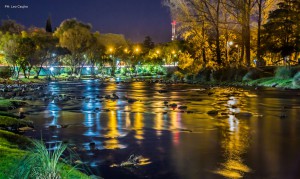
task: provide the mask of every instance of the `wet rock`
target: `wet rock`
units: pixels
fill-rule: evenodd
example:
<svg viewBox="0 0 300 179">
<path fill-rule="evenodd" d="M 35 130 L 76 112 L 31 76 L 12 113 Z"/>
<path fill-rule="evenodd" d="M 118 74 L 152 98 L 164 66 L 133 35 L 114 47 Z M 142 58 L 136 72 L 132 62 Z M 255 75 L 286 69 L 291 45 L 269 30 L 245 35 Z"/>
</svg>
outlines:
<svg viewBox="0 0 300 179">
<path fill-rule="evenodd" d="M 59 127 L 56 125 L 51 125 L 47 127 L 51 130 L 57 129 Z"/>
<path fill-rule="evenodd" d="M 234 115 L 238 118 L 249 118 L 253 116 L 254 115 L 250 112 L 239 112 L 241 113 L 237 113 Z"/>
<path fill-rule="evenodd" d="M 208 111 L 207 114 L 211 116 L 215 116 L 218 115 L 218 111 L 216 110 L 210 110 L 212 111 Z"/>
<path fill-rule="evenodd" d="M 278 83 L 274 83 L 270 86 L 273 87 L 279 86 L 278 85 Z"/>
<path fill-rule="evenodd" d="M 170 107 L 175 108 L 177 107 L 177 104 L 173 103 L 169 105 Z"/>
<path fill-rule="evenodd" d="M 286 113 L 284 112 L 280 114 L 280 118 L 283 119 L 288 117 Z"/>
<path fill-rule="evenodd" d="M 183 110 L 187 109 L 187 106 L 180 106 L 177 108 Z"/>
<path fill-rule="evenodd" d="M 137 101 L 134 99 L 129 98 L 127 101 L 129 102 L 127 103 L 133 103 Z"/>
<path fill-rule="evenodd" d="M 68 128 L 70 126 L 67 124 L 63 124 L 62 123 L 61 128 Z"/>
<path fill-rule="evenodd" d="M 23 112 L 19 112 L 18 117 L 21 119 L 25 118 L 25 113 Z"/>
<path fill-rule="evenodd" d="M 112 99 L 119 99 L 119 95 L 118 97 L 114 92 L 113 95 Z"/>
<path fill-rule="evenodd" d="M 31 127 L 29 127 L 25 126 L 27 127 L 22 127 L 18 129 L 19 131 L 23 132 L 28 131 L 32 131 L 34 129 Z"/>
<path fill-rule="evenodd" d="M 166 90 L 162 89 L 164 90 L 160 90 L 157 92 L 162 93 L 167 93 L 169 91 L 167 90 Z"/>
<path fill-rule="evenodd" d="M 208 96 L 210 96 L 214 94 L 213 92 L 208 92 Z"/>
</svg>

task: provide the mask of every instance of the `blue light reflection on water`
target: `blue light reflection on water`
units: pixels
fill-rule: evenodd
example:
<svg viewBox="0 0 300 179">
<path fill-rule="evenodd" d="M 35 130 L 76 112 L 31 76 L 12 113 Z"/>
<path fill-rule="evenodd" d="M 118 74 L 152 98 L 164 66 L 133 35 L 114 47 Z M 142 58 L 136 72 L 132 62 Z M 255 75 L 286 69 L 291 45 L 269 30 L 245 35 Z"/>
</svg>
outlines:
<svg viewBox="0 0 300 179">
<path fill-rule="evenodd" d="M 277 97 L 269 98 L 264 96 L 259 98 L 249 91 L 245 91 L 245 96 L 241 97 L 243 90 L 235 96 L 229 96 L 231 89 L 216 89 L 215 96 L 209 96 L 201 90 L 188 90 L 196 87 L 174 86 L 168 86 L 174 89 L 171 93 L 161 94 L 156 91 L 166 86 L 155 84 L 151 85 L 143 83 L 116 84 L 114 83 L 102 84 L 98 81 L 89 80 L 89 81 L 65 84 L 51 83 L 49 87 L 51 94 L 58 95 L 63 94 L 84 97 L 84 99 L 65 103 L 61 102 L 50 101 L 47 105 L 43 116 L 35 115 L 29 116 L 40 129 L 46 126 L 68 124 L 70 127 L 49 130 L 50 136 L 49 142 L 67 141 L 76 146 L 84 161 L 89 163 L 93 170 L 98 171 L 108 178 L 119 178 L 123 176 L 129 176 L 135 178 L 135 174 L 129 175 L 117 169 L 104 167 L 126 160 L 132 153 L 141 154 L 151 159 L 153 164 L 143 166 L 142 170 L 151 171 L 149 176 L 172 176 L 169 178 L 193 178 L 201 176 L 209 178 L 224 178 L 249 176 L 253 177 L 276 174 L 279 163 L 292 163 L 295 149 L 300 149 L 299 145 L 291 140 L 297 139 L 299 132 L 296 127 L 300 125 L 296 119 L 300 108 L 287 109 L 288 116 L 295 117 L 291 119 L 280 120 L 279 116 L 283 105 L 292 104 L 297 105 L 298 101 Z M 166 101 L 182 105 L 187 105 L 192 112 L 191 114 L 167 107 L 162 103 Z M 253 115 L 244 119 L 235 117 L 230 113 L 238 113 L 242 111 L 250 111 Z M 100 98 L 99 96 L 112 95 L 114 92 L 121 98 L 116 100 Z M 291 157 L 279 157 L 282 146 L 293 154 L 285 153 Z M 215 109 L 220 110 L 219 115 L 213 117 L 208 115 L 207 112 Z M 138 100 L 130 105 L 122 96 L 126 96 Z M 292 169 L 284 168 L 279 171 L 289 171 Z M 283 141 L 281 134 L 288 135 Z M 265 166 L 261 159 L 270 164 Z M 288 143 L 284 141 L 293 142 L 293 147 Z M 64 110 L 70 106 L 73 110 Z M 166 175 L 157 172 L 165 172 Z M 271 153 L 266 148 L 271 149 Z"/>
</svg>

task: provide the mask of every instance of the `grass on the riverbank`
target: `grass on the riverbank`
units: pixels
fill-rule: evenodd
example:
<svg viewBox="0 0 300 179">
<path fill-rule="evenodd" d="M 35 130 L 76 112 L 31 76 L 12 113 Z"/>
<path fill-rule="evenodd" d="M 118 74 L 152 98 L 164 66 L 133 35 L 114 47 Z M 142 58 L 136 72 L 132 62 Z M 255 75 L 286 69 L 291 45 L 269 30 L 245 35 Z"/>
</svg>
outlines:
<svg viewBox="0 0 300 179">
<path fill-rule="evenodd" d="M 30 151 L 26 151 L 22 149 L 26 148 L 31 145 L 31 141 L 25 137 L 9 132 L 1 130 L 0 131 L 0 178 L 12 178 L 16 171 L 15 171 L 22 160 L 24 156 L 30 153 Z M 88 176 L 75 169 L 73 169 L 73 171 L 71 166 L 65 165 L 60 163 L 59 165 L 62 166 L 61 175 L 65 177 L 62 178 L 67 178 L 82 179 L 89 178 Z"/>
<path fill-rule="evenodd" d="M 0 129 L 3 128 L 1 129 L 10 130 L 18 130 L 19 128 L 28 127 L 33 127 L 32 121 L 31 121 L 20 119 L 15 118 L 6 116 L 0 116 Z"/>
<path fill-rule="evenodd" d="M 293 80 L 292 78 L 288 79 L 281 79 L 274 77 L 270 77 L 268 78 L 262 78 L 248 82 L 248 84 L 252 86 L 256 85 L 257 86 L 274 87 L 291 88 L 291 89 L 293 88 L 297 88 L 293 86 Z"/>
<path fill-rule="evenodd" d="M 26 104 L 26 102 L 17 100 L 4 99 L 0 98 L 0 111 L 6 111 L 8 110 L 17 108 L 22 106 Z"/>
</svg>

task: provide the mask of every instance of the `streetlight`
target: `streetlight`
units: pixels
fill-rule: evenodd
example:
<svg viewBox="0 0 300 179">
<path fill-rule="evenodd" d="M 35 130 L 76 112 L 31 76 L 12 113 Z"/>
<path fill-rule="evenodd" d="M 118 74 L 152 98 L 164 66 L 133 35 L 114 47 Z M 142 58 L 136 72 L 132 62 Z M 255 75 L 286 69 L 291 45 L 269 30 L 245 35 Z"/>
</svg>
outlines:
<svg viewBox="0 0 300 179">
<path fill-rule="evenodd" d="M 141 50 L 138 48 L 139 47 L 135 48 L 135 52 L 137 53 Z"/>
<path fill-rule="evenodd" d="M 230 49 L 230 45 L 231 47 L 233 45 L 233 41 L 228 41 L 227 44 L 226 50 L 227 60 L 231 59 L 230 58 L 229 53 Z"/>
</svg>

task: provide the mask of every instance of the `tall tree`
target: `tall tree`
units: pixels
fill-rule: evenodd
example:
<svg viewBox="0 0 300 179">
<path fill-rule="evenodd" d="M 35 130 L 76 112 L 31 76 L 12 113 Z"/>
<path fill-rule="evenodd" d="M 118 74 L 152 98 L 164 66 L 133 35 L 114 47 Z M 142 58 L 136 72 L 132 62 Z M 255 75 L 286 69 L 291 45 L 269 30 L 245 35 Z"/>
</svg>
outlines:
<svg viewBox="0 0 300 179">
<path fill-rule="evenodd" d="M 299 18 L 300 10 L 300 2 L 296 0 L 285 0 L 277 4 L 279 8 L 271 12 L 269 16 L 268 21 L 264 26 L 264 30 L 263 37 L 266 43 L 265 43 L 267 50 L 268 50 L 274 53 L 280 53 L 283 58 L 287 58 L 288 56 L 290 60 L 293 53 L 298 53 L 300 50 L 299 46 L 300 42 L 299 33 L 300 35 L 300 16 Z"/>
<path fill-rule="evenodd" d="M 46 32 L 52 33 L 53 32 L 52 25 L 51 17 L 49 16 L 46 22 L 46 27 L 45 28 Z"/>
<path fill-rule="evenodd" d="M 82 68 L 86 62 L 85 52 L 87 51 L 91 44 L 92 35 L 91 32 L 91 25 L 80 22 L 75 19 L 69 19 L 62 22 L 58 29 L 54 32 L 54 36 L 58 38 L 59 40 L 59 45 L 64 48 L 67 48 L 70 52 L 71 57 L 69 62 L 73 73 L 81 74 L 81 70 Z"/>
</svg>

